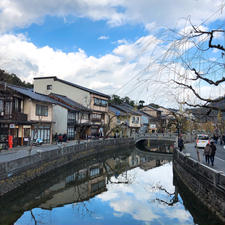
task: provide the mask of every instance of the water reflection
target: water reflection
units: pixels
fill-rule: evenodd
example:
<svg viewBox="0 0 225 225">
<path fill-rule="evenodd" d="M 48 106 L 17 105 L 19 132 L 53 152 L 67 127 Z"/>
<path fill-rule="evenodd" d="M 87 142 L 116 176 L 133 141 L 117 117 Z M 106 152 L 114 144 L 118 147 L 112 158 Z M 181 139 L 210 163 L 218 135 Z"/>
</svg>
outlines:
<svg viewBox="0 0 225 225">
<path fill-rule="evenodd" d="M 179 189 L 173 185 L 172 155 L 147 152 L 141 151 L 137 149 L 118 149 L 115 151 L 111 151 L 106 154 L 98 154 L 80 161 L 75 162 L 64 168 L 61 168 L 39 179 L 13 194 L 3 199 L 0 199 L 0 224 L 49 224 L 59 225 L 64 224 L 147 224 L 194 224 L 192 214 L 184 207 L 182 199 L 178 193 Z"/>
<path fill-rule="evenodd" d="M 174 146 L 174 142 L 173 141 L 169 141 L 161 140 L 160 141 L 156 140 L 145 140 L 138 142 L 137 145 L 138 148 L 144 151 L 162 153 L 173 153 Z"/>
</svg>

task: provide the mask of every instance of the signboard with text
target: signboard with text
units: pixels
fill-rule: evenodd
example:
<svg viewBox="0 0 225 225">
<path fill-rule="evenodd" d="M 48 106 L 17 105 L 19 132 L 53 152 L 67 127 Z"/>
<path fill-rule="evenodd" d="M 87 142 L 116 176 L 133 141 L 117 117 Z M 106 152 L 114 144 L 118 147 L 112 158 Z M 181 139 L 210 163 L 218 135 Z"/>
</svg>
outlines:
<svg viewBox="0 0 225 225">
<path fill-rule="evenodd" d="M 150 124 L 150 128 L 153 129 L 155 129 L 156 128 L 156 124 Z"/>
<path fill-rule="evenodd" d="M 11 124 L 10 123 L 9 128 L 14 129 L 15 128 L 15 124 Z"/>
</svg>

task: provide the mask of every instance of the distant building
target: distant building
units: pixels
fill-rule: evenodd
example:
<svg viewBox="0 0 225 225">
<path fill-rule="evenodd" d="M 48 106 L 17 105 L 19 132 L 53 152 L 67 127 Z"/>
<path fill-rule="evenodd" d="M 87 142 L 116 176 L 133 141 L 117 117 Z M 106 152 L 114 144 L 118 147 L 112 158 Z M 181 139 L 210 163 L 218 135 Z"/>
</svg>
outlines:
<svg viewBox="0 0 225 225">
<path fill-rule="evenodd" d="M 126 126 L 126 130 L 124 135 L 129 137 L 135 134 L 136 133 L 138 133 L 141 126 L 141 113 L 133 107 L 125 103 L 120 103 L 122 104 L 111 104 L 110 106 L 126 114 L 127 115 L 122 117 L 126 118 L 125 122 L 124 120 L 123 122 L 123 126 Z M 119 115 L 118 118 L 120 118 Z"/>
<path fill-rule="evenodd" d="M 53 125 L 53 135 L 61 133 L 61 134 L 66 133 L 67 133 L 68 139 L 71 140 L 75 139 L 86 138 L 88 134 L 88 130 L 90 129 L 91 125 L 90 117 L 92 110 L 89 109 L 76 102 L 65 96 L 52 93 L 48 96 L 52 98 L 59 104 L 53 107 L 53 117 L 55 122 Z M 62 103 L 65 109 L 62 109 L 61 104 L 62 106 Z"/>
<path fill-rule="evenodd" d="M 153 107 L 149 105 L 145 106 L 141 109 L 139 110 L 146 114 L 150 117 L 149 130 L 149 131 L 153 133 L 156 132 L 162 132 L 163 130 L 162 126 L 163 122 L 161 112 L 162 114 L 162 111 Z"/>
<path fill-rule="evenodd" d="M 99 130 L 106 125 L 106 115 L 108 112 L 108 101 L 110 96 L 81 86 L 64 80 L 60 79 L 55 76 L 50 77 L 40 77 L 34 78 L 34 91 L 40 93 L 48 95 L 48 94 L 53 93 L 65 96 L 87 108 L 93 110 L 90 117 L 91 125 L 88 131 L 88 136 L 95 136 L 99 135 Z"/>
<path fill-rule="evenodd" d="M 35 93 L 32 89 L 24 88 L 9 84 L 4 83 L 0 83 L 0 138 L 1 142 L 6 142 L 8 135 L 13 135 L 13 146 L 22 145 L 27 145 L 31 140 L 35 140 L 40 137 L 44 143 L 51 143 L 52 139 L 52 134 L 53 114 L 53 104 L 55 104 L 54 100 L 53 100 L 47 96 Z"/>
</svg>

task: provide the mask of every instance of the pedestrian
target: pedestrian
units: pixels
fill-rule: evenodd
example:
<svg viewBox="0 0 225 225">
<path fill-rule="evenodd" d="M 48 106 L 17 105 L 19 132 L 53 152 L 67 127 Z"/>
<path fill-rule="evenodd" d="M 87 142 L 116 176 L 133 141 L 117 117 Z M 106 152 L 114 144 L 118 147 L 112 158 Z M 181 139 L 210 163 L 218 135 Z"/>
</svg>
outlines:
<svg viewBox="0 0 225 225">
<path fill-rule="evenodd" d="M 213 141 L 210 143 L 211 151 L 210 157 L 211 165 L 214 166 L 214 159 L 216 151 L 216 146 L 215 146 Z"/>
<path fill-rule="evenodd" d="M 58 142 L 58 136 L 57 131 L 54 136 L 54 139 L 57 144 Z"/>
<path fill-rule="evenodd" d="M 61 143 L 62 145 L 63 138 L 62 134 L 59 134 L 58 137 L 58 143 Z"/>
<path fill-rule="evenodd" d="M 209 164 L 210 163 L 210 159 L 209 161 L 211 152 L 211 147 L 209 143 L 208 143 L 204 149 L 204 154 L 206 163 Z"/>
<path fill-rule="evenodd" d="M 222 135 L 219 136 L 220 144 L 221 146 L 223 144 Z"/>
<path fill-rule="evenodd" d="M 225 145 L 225 135 L 222 135 L 223 144 Z"/>
<path fill-rule="evenodd" d="M 181 136 L 180 138 L 179 136 L 178 141 L 178 147 L 180 151 L 182 151 L 184 147 L 184 142 Z"/>
</svg>

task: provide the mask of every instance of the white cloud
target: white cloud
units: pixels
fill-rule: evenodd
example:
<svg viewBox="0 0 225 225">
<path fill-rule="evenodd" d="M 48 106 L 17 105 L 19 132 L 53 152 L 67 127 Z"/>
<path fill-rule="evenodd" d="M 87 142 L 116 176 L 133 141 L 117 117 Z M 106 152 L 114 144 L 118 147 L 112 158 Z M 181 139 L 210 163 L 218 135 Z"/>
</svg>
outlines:
<svg viewBox="0 0 225 225">
<path fill-rule="evenodd" d="M 157 27 L 155 22 L 150 22 L 152 23 L 148 23 L 145 25 L 145 29 L 150 32 L 152 32 L 155 28 L 156 30 L 156 26 Z"/>
<path fill-rule="evenodd" d="M 150 23 L 154 23 L 158 26 L 162 26 L 166 27 L 177 26 L 182 27 L 185 22 L 184 18 L 190 17 L 194 24 L 203 22 L 204 19 L 209 17 L 207 22 L 224 17 L 223 11 L 221 14 L 219 8 L 224 0 L 217 1 L 211 0 L 203 0 L 199 1 L 193 0 L 188 1 L 182 0 L 174 0 L 170 1 L 164 0 L 153 1 L 145 0 L 96 0 L 48 0 L 1 0 L 0 5 L 0 31 L 8 31 L 15 27 L 21 27 L 28 26 L 33 23 L 41 23 L 46 15 L 64 17 L 71 15 L 77 17 L 86 17 L 96 21 L 97 20 L 106 20 L 110 25 L 116 26 L 127 23 L 143 23 L 148 27 Z M 215 13 L 216 10 L 219 13 Z"/>
<path fill-rule="evenodd" d="M 183 224 L 187 224 L 184 222 L 190 222 L 192 219 L 189 213 L 183 208 L 182 204 L 178 203 L 171 207 L 161 204 L 155 200 L 156 198 L 169 199 L 168 195 L 164 191 L 159 189 L 158 187 L 162 187 L 170 193 L 174 193 L 173 178 L 172 167 L 172 163 L 169 163 L 162 166 L 154 168 L 147 171 L 143 171 L 139 167 L 129 171 L 125 176 L 129 178 L 135 179 L 135 182 L 131 184 L 107 184 L 108 191 L 97 196 L 104 202 L 108 202 L 114 211 L 115 216 L 121 217 L 125 214 L 131 215 L 134 219 L 145 222 L 147 224 L 151 224 L 156 221 L 163 220 L 164 222 L 163 216 L 165 216 L 167 222 L 170 223 L 169 218 L 174 219 L 178 219 Z"/>
<path fill-rule="evenodd" d="M 48 46 L 39 48 L 32 43 L 23 35 L 18 35 L 6 34 L 0 36 L 0 68 L 4 69 L 11 73 L 14 73 L 20 76 L 21 78 L 32 82 L 34 76 L 50 76 L 54 75 L 72 82 L 91 88 L 110 94 L 117 92 L 117 89 L 123 86 L 133 76 L 135 77 L 134 82 L 136 82 L 136 75 L 142 72 L 143 69 L 149 61 L 147 56 L 159 42 L 155 37 L 151 36 L 142 37 L 133 43 L 126 44 L 122 44 L 115 48 L 113 52 L 98 58 L 93 56 L 87 56 L 84 50 L 78 48 L 78 51 L 66 53 L 62 51 L 53 49 Z M 120 95 L 122 96 L 132 88 L 128 86 L 120 90 Z"/>
<path fill-rule="evenodd" d="M 161 41 L 151 35 L 143 37 L 132 43 L 121 44 L 113 50 L 112 54 L 107 54 L 100 57 L 88 56 L 82 48 L 75 52 L 66 53 L 62 51 L 53 49 L 48 46 L 39 48 L 32 43 L 23 35 L 12 35 L 6 34 L 0 36 L 0 68 L 5 70 L 11 73 L 15 73 L 23 79 L 32 82 L 34 76 L 55 76 L 107 94 L 117 94 L 122 97 L 127 96 L 137 101 L 141 99 L 147 103 L 154 102 L 166 106 L 176 106 L 176 100 L 178 96 L 182 100 L 187 97 L 194 100 L 193 95 L 188 91 L 181 89 L 177 89 L 175 85 L 169 81 L 174 78 L 174 71 L 179 72 L 180 74 L 184 73 L 184 69 L 179 64 L 174 64 L 174 68 L 162 69 L 160 64 L 151 57 L 159 57 L 163 52 L 160 46 Z M 215 97 L 222 94 L 225 89 L 211 86 L 198 89 L 205 96 L 210 94 L 210 97 Z"/>
<path fill-rule="evenodd" d="M 106 40 L 110 38 L 107 36 L 101 36 L 97 39 L 100 40 Z"/>
</svg>

